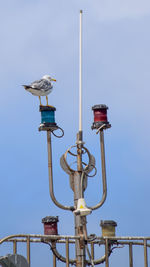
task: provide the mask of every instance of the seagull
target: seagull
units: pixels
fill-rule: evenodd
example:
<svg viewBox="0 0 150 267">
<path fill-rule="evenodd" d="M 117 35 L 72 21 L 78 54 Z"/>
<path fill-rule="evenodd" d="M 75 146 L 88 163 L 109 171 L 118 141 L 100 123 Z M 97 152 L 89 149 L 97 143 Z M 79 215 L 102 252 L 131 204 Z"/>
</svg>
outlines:
<svg viewBox="0 0 150 267">
<path fill-rule="evenodd" d="M 34 95 L 39 97 L 40 103 L 40 105 L 42 105 L 41 102 L 41 96 L 46 96 L 47 107 L 48 105 L 48 99 L 47 95 L 51 93 L 53 88 L 53 86 L 51 82 L 51 81 L 55 81 L 56 83 L 56 80 L 52 78 L 48 75 L 44 75 L 40 80 L 37 80 L 33 82 L 29 85 L 23 85 L 23 86 L 26 90 L 30 92 Z"/>
</svg>

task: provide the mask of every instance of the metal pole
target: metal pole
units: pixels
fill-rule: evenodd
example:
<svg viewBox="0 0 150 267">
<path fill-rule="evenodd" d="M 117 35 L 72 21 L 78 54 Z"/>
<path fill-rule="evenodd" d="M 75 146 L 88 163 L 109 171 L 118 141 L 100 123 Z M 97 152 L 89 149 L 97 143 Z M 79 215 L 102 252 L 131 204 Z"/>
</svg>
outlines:
<svg viewBox="0 0 150 267">
<path fill-rule="evenodd" d="M 132 247 L 132 243 L 130 243 L 129 246 L 129 266 L 132 267 L 133 267 L 133 254 Z"/>
<path fill-rule="evenodd" d="M 66 267 L 69 267 L 69 241 L 67 237 L 66 242 Z"/>
<path fill-rule="evenodd" d="M 56 267 L 56 257 L 53 252 L 53 267 Z"/>
<path fill-rule="evenodd" d="M 49 190 L 51 198 L 55 205 L 62 209 L 69 210 L 71 210 L 71 207 L 65 206 L 58 202 L 55 197 L 53 187 L 53 179 L 52 164 L 52 152 L 51 137 L 51 132 L 49 131 L 47 131 L 47 137 L 48 153 L 48 163 L 49 179 Z"/>
<path fill-rule="evenodd" d="M 92 207 L 88 207 L 93 210 L 100 208 L 104 203 L 106 199 L 107 195 L 107 188 L 106 173 L 105 158 L 105 153 L 104 138 L 104 134 L 103 130 L 101 131 L 100 132 L 100 140 L 101 156 L 101 161 L 102 175 L 103 191 L 103 193 L 101 201 L 96 205 Z"/>
<path fill-rule="evenodd" d="M 144 267 L 148 267 L 148 263 L 147 252 L 147 241 L 145 238 L 144 243 Z"/>
<path fill-rule="evenodd" d="M 109 267 L 109 261 L 108 248 L 108 242 L 109 242 L 107 238 L 105 241 L 105 257 L 106 255 L 105 267 Z"/>
<path fill-rule="evenodd" d="M 82 10 L 80 10 L 80 28 L 79 49 L 79 131 L 77 135 L 77 170 L 74 174 L 74 205 L 76 209 L 77 207 L 77 203 L 79 198 L 83 197 L 83 194 L 81 194 L 81 185 L 82 165 L 82 149 L 83 145 L 82 126 Z M 74 216 L 75 222 L 75 235 L 80 237 L 83 240 L 76 240 L 75 244 L 76 250 L 76 266 L 79 267 L 84 267 L 86 266 L 85 259 L 85 250 L 84 237 L 84 233 L 83 224 L 84 218 L 81 219 L 80 215 L 76 215 Z M 85 216 L 85 220 L 86 222 L 86 218 Z"/>
<path fill-rule="evenodd" d="M 75 241 L 76 255 L 76 266 L 79 267 L 84 267 L 86 266 L 85 259 L 85 247 L 84 240 L 77 240 Z M 74 174 L 74 203 L 75 207 L 77 207 L 77 203 L 79 198 L 81 198 L 81 192 L 80 188 L 81 184 L 81 175 L 79 171 L 76 171 Z M 83 224 L 80 215 L 74 215 L 75 225 L 75 235 L 78 236 L 83 237 Z"/>
<path fill-rule="evenodd" d="M 27 240 L 27 259 L 29 266 L 30 267 L 30 237 L 28 235 Z"/>
<path fill-rule="evenodd" d="M 13 242 L 13 254 L 17 254 L 17 241 L 15 239 Z"/>
<path fill-rule="evenodd" d="M 82 10 L 80 10 L 80 29 L 79 33 L 80 31 L 79 46 L 79 132 L 81 131 L 82 133 Z"/>
</svg>

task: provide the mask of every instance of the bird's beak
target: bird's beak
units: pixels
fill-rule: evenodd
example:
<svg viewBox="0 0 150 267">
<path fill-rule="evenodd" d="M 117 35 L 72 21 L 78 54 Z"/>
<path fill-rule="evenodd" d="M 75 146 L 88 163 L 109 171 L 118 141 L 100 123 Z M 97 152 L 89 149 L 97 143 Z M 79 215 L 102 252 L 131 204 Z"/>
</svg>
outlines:
<svg viewBox="0 0 150 267">
<path fill-rule="evenodd" d="M 51 78 L 51 80 L 56 82 L 56 79 Z"/>
</svg>

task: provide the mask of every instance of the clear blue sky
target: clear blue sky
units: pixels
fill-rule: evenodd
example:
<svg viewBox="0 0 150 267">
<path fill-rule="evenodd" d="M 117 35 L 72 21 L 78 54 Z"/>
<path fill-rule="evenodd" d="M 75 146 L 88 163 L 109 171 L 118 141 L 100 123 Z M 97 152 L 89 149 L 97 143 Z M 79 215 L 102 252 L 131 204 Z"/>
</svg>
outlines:
<svg viewBox="0 0 150 267">
<path fill-rule="evenodd" d="M 56 115 L 56 122 L 65 130 L 65 135 L 61 140 L 53 139 L 54 188 L 57 198 L 65 204 L 72 205 L 73 201 L 73 196 L 69 186 L 69 178 L 61 169 L 59 165 L 59 159 L 69 146 L 75 144 L 78 127 L 78 74 L 79 10 L 83 8 L 83 72 L 84 120 L 83 124 L 84 138 L 87 147 L 95 157 L 99 171 L 97 176 L 89 181 L 85 196 L 88 205 L 96 204 L 100 199 L 102 191 L 100 172 L 99 138 L 91 129 L 93 118 L 91 107 L 95 104 L 103 103 L 109 105 L 108 118 L 113 127 L 105 133 L 107 175 L 108 187 L 108 197 L 103 207 L 88 217 L 88 233 L 101 234 L 99 223 L 101 219 L 112 219 L 118 222 L 117 235 L 149 235 L 149 225 L 150 217 L 149 212 L 150 164 L 149 160 L 150 148 L 149 138 L 150 134 L 150 52 L 150 2 L 146 0 L 125 0 L 121 1 L 101 0 L 60 0 L 41 0 L 33 1 L 29 0 L 13 1 L 6 0 L 1 2 L 0 19 L 0 68 L 1 78 L 0 119 L 1 123 L 0 154 L 1 167 L 0 172 L 0 207 L 1 211 L 0 236 L 17 233 L 43 233 L 42 218 L 48 215 L 59 215 L 59 234 L 73 234 L 73 215 L 54 206 L 49 196 L 48 179 L 46 134 L 37 132 L 40 123 L 39 102 L 37 98 L 26 92 L 21 85 L 42 77 L 45 74 L 49 74 L 57 79 L 53 92 L 49 97 L 49 102 L 57 108 Z M 37 267 L 43 265 L 39 263 L 35 263 Z"/>
</svg>

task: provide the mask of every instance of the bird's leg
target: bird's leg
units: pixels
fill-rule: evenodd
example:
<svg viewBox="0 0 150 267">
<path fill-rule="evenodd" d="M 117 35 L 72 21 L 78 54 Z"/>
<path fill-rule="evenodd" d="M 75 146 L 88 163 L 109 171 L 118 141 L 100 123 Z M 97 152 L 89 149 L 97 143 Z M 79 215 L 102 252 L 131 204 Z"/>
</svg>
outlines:
<svg viewBox="0 0 150 267">
<path fill-rule="evenodd" d="M 48 108 L 49 107 L 54 108 L 53 106 L 49 105 L 48 104 L 48 96 L 46 96 L 46 100 Z"/>
<path fill-rule="evenodd" d="M 42 105 L 41 102 L 41 96 L 39 96 L 40 105 Z"/>
<path fill-rule="evenodd" d="M 48 107 L 48 97 L 46 95 L 46 99 L 47 105 Z"/>
</svg>

